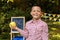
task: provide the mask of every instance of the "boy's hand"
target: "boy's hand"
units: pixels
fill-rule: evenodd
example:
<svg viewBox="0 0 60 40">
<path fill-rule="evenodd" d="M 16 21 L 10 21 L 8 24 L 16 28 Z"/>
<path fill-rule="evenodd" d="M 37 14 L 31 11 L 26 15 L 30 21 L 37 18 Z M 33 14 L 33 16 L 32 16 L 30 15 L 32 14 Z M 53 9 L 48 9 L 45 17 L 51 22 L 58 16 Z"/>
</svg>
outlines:
<svg viewBox="0 0 60 40">
<path fill-rule="evenodd" d="M 10 26 L 11 29 L 16 29 L 16 23 L 14 22 L 10 22 L 9 26 Z"/>
</svg>

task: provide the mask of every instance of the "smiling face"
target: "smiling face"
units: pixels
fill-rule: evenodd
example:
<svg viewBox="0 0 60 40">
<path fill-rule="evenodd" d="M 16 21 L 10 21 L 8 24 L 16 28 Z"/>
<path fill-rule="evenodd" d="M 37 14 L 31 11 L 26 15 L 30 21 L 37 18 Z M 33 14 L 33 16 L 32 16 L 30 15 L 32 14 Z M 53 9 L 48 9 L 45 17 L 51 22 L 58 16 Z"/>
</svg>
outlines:
<svg viewBox="0 0 60 40">
<path fill-rule="evenodd" d="M 33 6 L 31 12 L 32 17 L 35 19 L 39 19 L 41 17 L 42 13 L 41 12 L 41 8 L 38 6 Z"/>
</svg>

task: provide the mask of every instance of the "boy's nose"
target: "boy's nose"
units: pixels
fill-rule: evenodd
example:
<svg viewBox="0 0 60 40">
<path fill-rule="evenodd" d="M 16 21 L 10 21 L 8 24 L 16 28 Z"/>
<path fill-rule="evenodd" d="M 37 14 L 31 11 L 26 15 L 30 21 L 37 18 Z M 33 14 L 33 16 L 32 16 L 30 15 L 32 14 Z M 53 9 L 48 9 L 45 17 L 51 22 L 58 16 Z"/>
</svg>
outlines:
<svg viewBox="0 0 60 40">
<path fill-rule="evenodd" d="M 36 12 L 35 14 L 37 14 Z"/>
</svg>

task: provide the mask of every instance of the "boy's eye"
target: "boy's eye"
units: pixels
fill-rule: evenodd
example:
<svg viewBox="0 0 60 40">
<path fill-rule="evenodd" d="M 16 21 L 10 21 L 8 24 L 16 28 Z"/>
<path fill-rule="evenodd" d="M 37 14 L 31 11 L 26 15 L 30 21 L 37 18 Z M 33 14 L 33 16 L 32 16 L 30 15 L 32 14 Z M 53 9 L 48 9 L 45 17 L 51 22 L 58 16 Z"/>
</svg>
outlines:
<svg viewBox="0 0 60 40">
<path fill-rule="evenodd" d="M 39 10 L 37 10 L 37 12 L 42 12 Z"/>
</svg>

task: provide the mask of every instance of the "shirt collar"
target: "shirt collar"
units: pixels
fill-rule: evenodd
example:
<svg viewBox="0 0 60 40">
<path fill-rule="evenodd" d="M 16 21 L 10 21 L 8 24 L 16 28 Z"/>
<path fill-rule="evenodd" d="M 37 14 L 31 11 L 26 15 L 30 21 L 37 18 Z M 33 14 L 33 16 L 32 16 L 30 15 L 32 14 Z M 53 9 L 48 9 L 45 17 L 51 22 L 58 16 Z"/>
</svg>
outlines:
<svg viewBox="0 0 60 40">
<path fill-rule="evenodd" d="M 32 23 L 39 23 L 41 20 L 42 19 L 34 20 L 33 19 L 29 22 Z"/>
</svg>

